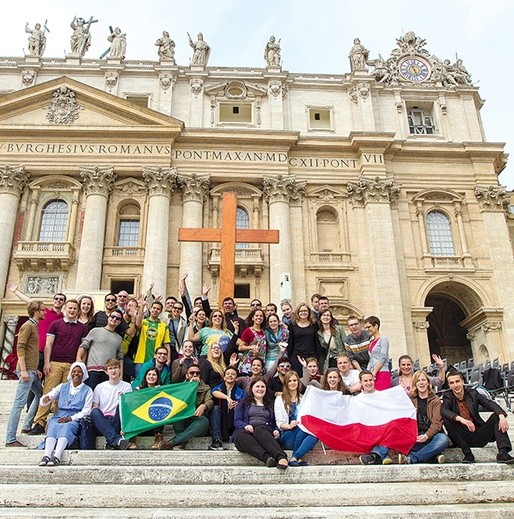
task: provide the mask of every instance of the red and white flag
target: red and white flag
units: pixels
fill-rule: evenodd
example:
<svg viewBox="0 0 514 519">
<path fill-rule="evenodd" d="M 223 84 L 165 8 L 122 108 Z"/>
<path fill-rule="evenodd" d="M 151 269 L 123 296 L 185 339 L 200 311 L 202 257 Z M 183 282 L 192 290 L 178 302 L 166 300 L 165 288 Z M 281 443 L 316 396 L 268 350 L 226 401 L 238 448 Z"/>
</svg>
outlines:
<svg viewBox="0 0 514 519">
<path fill-rule="evenodd" d="M 356 396 L 347 396 L 338 391 L 325 391 L 312 386 L 308 386 L 299 408 L 298 418 L 303 429 L 316 437 L 331 449 L 342 451 L 360 453 L 369 453 L 374 446 L 381 445 L 408 455 L 416 440 L 418 430 L 415 407 L 401 386 L 368 394 L 362 393 Z"/>
</svg>

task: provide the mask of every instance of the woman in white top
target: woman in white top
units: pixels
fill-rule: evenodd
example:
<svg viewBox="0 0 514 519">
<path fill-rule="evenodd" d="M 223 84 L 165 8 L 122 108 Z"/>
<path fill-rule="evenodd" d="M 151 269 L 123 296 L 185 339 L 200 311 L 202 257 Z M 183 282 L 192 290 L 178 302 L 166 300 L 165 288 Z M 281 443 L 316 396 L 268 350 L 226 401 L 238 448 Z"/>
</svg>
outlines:
<svg viewBox="0 0 514 519">
<path fill-rule="evenodd" d="M 289 466 L 305 466 L 308 464 L 302 459 L 309 451 L 313 449 L 317 442 L 317 438 L 303 431 L 298 425 L 299 423 L 297 419 L 298 411 L 298 407 L 301 399 L 300 388 L 301 383 L 298 374 L 294 371 L 289 371 L 285 376 L 282 395 L 278 396 L 275 400 L 274 409 L 277 426 L 280 430 L 281 434 L 281 443 L 284 449 L 293 450 L 292 456 L 289 462 Z"/>
</svg>

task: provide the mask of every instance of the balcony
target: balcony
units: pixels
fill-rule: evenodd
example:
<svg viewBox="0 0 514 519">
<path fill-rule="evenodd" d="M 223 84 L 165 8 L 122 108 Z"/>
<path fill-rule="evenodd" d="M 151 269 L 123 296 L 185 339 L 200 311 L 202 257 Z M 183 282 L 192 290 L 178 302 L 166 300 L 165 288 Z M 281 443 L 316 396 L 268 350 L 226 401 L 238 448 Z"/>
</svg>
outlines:
<svg viewBox="0 0 514 519">
<path fill-rule="evenodd" d="M 104 247 L 104 254 L 103 263 L 107 265 L 143 265 L 145 249 L 142 247 L 133 247 L 116 246 L 112 247 Z"/>
<path fill-rule="evenodd" d="M 436 271 L 454 271 L 459 270 L 474 271 L 475 269 L 470 255 L 456 256 L 439 256 L 425 255 L 423 259 L 425 270 Z"/>
<path fill-rule="evenodd" d="M 264 259 L 262 254 L 262 250 L 258 247 L 249 247 L 247 248 L 236 248 L 235 258 L 236 274 L 242 277 L 245 277 L 250 274 L 260 278 L 260 276 L 264 267 Z M 212 275 L 216 277 L 220 275 L 219 274 L 221 251 L 220 247 L 212 247 L 210 254 L 208 267 Z"/>
<path fill-rule="evenodd" d="M 347 252 L 316 252 L 310 254 L 310 261 L 308 268 L 312 270 L 325 269 L 323 270 L 338 269 L 353 270 L 354 266 L 351 263 L 351 254 Z"/>
<path fill-rule="evenodd" d="M 14 252 L 14 258 L 20 271 L 67 271 L 75 260 L 75 250 L 71 243 L 67 242 L 51 242 L 29 241 L 19 241 Z"/>
</svg>

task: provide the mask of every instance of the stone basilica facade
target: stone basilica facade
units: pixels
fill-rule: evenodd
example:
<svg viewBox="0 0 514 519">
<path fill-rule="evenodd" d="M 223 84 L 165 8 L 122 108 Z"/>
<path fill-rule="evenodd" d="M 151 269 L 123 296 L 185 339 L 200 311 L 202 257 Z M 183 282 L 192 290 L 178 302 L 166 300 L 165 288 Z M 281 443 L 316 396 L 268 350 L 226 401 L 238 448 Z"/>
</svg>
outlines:
<svg viewBox="0 0 514 519">
<path fill-rule="evenodd" d="M 195 50 L 190 66 L 176 65 L 167 33 L 157 43 L 160 57 L 155 61 L 125 61 L 123 41 L 104 60 L 85 58 L 86 41 L 64 59 L 44 58 L 34 30 L 30 56 L 0 59 L 0 217 L 3 246 L 0 250 L 0 286 L 11 280 L 32 297 L 47 299 L 57 290 L 72 296 L 87 293 L 95 295 L 100 308 L 105 292 L 124 288 L 137 295 L 153 284 L 155 294 L 176 294 L 180 275 L 187 271 L 190 294 L 199 295 L 203 282 L 212 286 L 211 300 L 219 298 L 220 244 L 178 242 L 180 227 L 221 227 L 222 193 L 235 190 L 238 199 L 237 224 L 239 228 L 280 230 L 280 244 L 237 244 L 235 297 L 244 316 L 253 297 L 278 303 L 286 297 L 297 304 L 317 292 L 328 296 L 337 316 L 377 314 L 382 320 L 382 331 L 390 338 L 393 359 L 406 352 L 428 365 L 430 352 L 439 353 L 453 362 L 472 357 L 478 362 L 499 357 L 501 363 L 514 360 L 514 265 L 508 223 L 508 195 L 496 180 L 506 161 L 502 144 L 487 142 L 479 115 L 483 101 L 461 61 L 451 64 L 430 54 L 427 43 L 412 32 L 400 37 L 387 60 L 372 58 L 357 38 L 350 52 L 350 72 L 338 74 L 293 73 L 284 69 L 274 37 L 266 46 L 264 68 L 225 68 L 207 64 L 210 50 L 202 38 L 190 44 Z M 25 306 L 8 291 L 1 301 L 1 337 L 11 341 L 18 317 L 25 314 Z"/>
</svg>

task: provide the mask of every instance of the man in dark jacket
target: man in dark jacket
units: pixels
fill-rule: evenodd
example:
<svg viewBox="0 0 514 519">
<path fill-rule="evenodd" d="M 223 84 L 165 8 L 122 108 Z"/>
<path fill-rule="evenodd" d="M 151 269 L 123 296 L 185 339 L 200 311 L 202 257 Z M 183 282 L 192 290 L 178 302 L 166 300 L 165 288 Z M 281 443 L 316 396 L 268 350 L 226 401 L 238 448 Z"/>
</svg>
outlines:
<svg viewBox="0 0 514 519">
<path fill-rule="evenodd" d="M 497 463 L 514 463 L 514 458 L 508 453 L 512 448 L 507 432 L 509 426 L 506 417 L 506 413 L 499 405 L 483 396 L 474 389 L 464 387 L 464 378 L 461 372 L 448 373 L 447 380 L 450 390 L 443 396 L 442 413 L 445 427 L 453 443 L 462 449 L 464 456 L 463 463 L 474 463 L 475 459 L 470 447 L 484 447 L 488 442 L 496 441 L 498 450 Z M 485 423 L 479 415 L 479 405 L 493 413 Z"/>
</svg>

